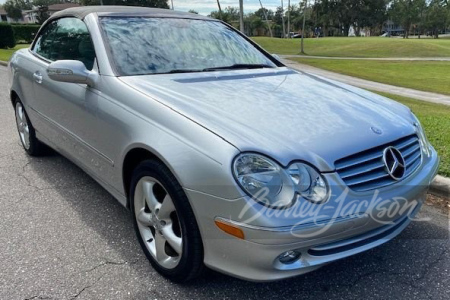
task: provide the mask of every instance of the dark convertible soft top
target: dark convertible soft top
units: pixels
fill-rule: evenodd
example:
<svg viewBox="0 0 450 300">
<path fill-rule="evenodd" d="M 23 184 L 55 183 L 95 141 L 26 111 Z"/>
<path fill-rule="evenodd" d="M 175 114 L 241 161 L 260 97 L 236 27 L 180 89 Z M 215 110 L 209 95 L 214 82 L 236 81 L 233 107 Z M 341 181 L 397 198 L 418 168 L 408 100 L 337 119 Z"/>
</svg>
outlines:
<svg viewBox="0 0 450 300">
<path fill-rule="evenodd" d="M 88 15 L 92 13 L 96 13 L 102 16 L 126 16 L 149 17 L 181 18 L 192 19 L 211 20 L 215 20 L 210 18 L 200 15 L 183 12 L 175 11 L 167 9 L 163 9 L 143 7 L 127 6 L 85 6 L 79 7 L 69 8 L 56 13 L 51 16 L 48 20 L 51 20 L 63 17 L 74 17 L 78 18 L 83 19 Z"/>
</svg>

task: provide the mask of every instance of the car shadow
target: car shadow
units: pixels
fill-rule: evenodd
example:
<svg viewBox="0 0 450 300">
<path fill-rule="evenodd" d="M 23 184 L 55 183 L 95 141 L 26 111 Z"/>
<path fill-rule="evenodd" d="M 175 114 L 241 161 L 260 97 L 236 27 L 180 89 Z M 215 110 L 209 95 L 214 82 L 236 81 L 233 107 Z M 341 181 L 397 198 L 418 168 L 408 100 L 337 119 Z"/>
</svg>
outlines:
<svg viewBox="0 0 450 300">
<path fill-rule="evenodd" d="M 257 283 L 240 280 L 209 270 L 200 278 L 190 283 L 179 285 L 172 284 L 155 273 L 144 256 L 135 237 L 131 216 L 128 210 L 122 206 L 107 192 L 84 172 L 68 160 L 55 153 L 48 156 L 36 159 L 30 159 L 27 166 L 33 174 L 29 180 L 30 185 L 40 189 L 50 189 L 56 191 L 61 199 L 66 202 L 86 225 L 104 239 L 115 251 L 121 261 L 135 262 L 129 265 L 150 282 L 154 280 L 164 281 L 183 298 L 207 299 L 212 298 L 244 298 L 248 299 L 265 298 L 312 298 L 317 299 L 366 297 L 368 295 L 390 298 L 400 297 L 405 298 L 410 293 L 421 296 L 427 297 L 433 287 L 421 287 L 420 282 L 424 281 L 432 268 L 449 247 L 448 230 L 442 224 L 448 223 L 446 216 L 433 215 L 433 220 L 426 222 L 414 222 L 397 238 L 379 247 L 351 257 L 330 264 L 314 272 L 301 276 L 272 283 Z M 133 298 L 138 299 L 148 299 L 148 290 L 137 291 Z M 87 249 L 86 255 L 95 255 Z"/>
</svg>

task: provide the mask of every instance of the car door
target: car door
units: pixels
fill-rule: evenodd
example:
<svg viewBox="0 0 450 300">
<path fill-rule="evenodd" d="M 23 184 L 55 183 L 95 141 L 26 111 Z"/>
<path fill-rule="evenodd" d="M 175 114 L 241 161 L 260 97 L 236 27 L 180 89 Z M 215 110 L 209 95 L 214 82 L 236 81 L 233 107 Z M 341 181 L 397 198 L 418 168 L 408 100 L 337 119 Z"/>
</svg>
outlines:
<svg viewBox="0 0 450 300">
<path fill-rule="evenodd" d="M 17 56 L 17 60 L 14 63 L 16 71 L 21 75 L 17 77 L 21 87 L 22 101 L 25 105 L 29 117 L 34 127 L 38 133 L 47 133 L 46 124 L 42 120 L 39 110 L 40 106 L 34 94 L 34 82 L 39 79 L 41 73 L 37 71 L 49 64 L 42 59 L 46 59 L 51 48 L 51 38 L 55 31 L 57 22 L 51 22 L 44 27 L 40 32 L 37 40 L 34 44 L 34 52 L 30 52 L 22 56 Z M 40 59 L 39 59 L 35 49 L 39 49 Z"/>
<path fill-rule="evenodd" d="M 95 52 L 89 32 L 84 22 L 76 18 L 69 17 L 56 20 L 46 26 L 50 28 L 48 33 L 44 30 L 42 35 L 38 37 L 32 51 L 35 55 L 36 59 L 34 63 L 34 108 L 42 119 L 40 131 L 58 149 L 95 173 L 99 173 L 105 161 L 104 157 L 92 146 L 95 140 L 95 132 L 97 125 L 97 111 L 98 95 L 96 89 L 83 84 L 70 83 L 53 81 L 47 75 L 47 68 L 51 62 L 59 60 L 75 60 L 82 61 L 88 70 L 98 71 L 95 60 Z"/>
</svg>

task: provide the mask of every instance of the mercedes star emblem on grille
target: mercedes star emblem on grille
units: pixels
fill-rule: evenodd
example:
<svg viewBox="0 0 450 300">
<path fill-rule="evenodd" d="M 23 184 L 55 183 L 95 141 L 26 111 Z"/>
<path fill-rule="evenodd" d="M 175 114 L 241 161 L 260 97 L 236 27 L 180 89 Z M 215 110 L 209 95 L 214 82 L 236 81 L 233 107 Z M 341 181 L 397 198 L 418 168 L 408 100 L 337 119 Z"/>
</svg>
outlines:
<svg viewBox="0 0 450 300">
<path fill-rule="evenodd" d="M 406 165 L 403 156 L 399 150 L 394 147 L 390 146 L 385 149 L 383 155 L 383 160 L 386 167 L 386 169 L 388 173 L 392 178 L 396 180 L 400 180 L 404 177 L 406 169 Z"/>
</svg>

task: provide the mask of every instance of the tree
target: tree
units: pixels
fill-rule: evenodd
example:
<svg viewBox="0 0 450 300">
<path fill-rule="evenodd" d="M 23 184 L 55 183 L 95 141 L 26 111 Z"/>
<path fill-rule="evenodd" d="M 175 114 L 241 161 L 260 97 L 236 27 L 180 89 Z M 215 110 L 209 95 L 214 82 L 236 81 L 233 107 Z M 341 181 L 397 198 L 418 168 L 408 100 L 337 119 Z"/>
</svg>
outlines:
<svg viewBox="0 0 450 300">
<path fill-rule="evenodd" d="M 147 7 L 160 8 L 169 9 L 170 7 L 168 3 L 168 0 L 103 0 L 103 4 L 106 5 L 115 5 L 136 6 Z M 85 6 L 92 5 L 98 5 L 100 4 L 100 0 L 80 0 L 80 4 Z"/>
<path fill-rule="evenodd" d="M 254 15 L 258 17 L 263 20 L 265 20 L 265 13 L 267 14 L 267 18 L 270 20 L 272 20 L 274 17 L 274 13 L 273 11 L 266 8 L 261 8 L 255 12 Z"/>
<path fill-rule="evenodd" d="M 372 28 L 377 27 L 381 29 L 383 23 L 386 19 L 387 13 L 386 5 L 386 0 L 363 0 L 359 6 L 358 4 L 358 14 L 355 16 L 353 24 L 359 34 L 360 29 L 370 27 L 368 28 Z M 422 0 L 416 0 L 419 1 L 424 1 Z"/>
<path fill-rule="evenodd" d="M 223 12 L 218 11 L 214 11 L 210 13 L 209 17 L 215 18 L 216 19 L 221 20 L 227 23 L 231 24 L 232 21 L 236 21 L 239 20 L 239 8 L 229 6 L 222 11 Z"/>
<path fill-rule="evenodd" d="M 291 31 L 299 31 L 302 27 L 303 23 L 303 19 L 304 13 L 306 18 L 306 19 L 310 20 L 312 11 L 311 6 L 309 6 L 305 7 L 305 1 L 302 1 L 300 5 L 291 5 L 290 18 L 291 27 Z M 310 26 L 309 22 L 307 26 Z"/>
<path fill-rule="evenodd" d="M 133 6 L 151 7 L 155 8 L 159 8 L 170 9 L 170 7 L 168 3 L 168 0 L 111 0 L 114 1 L 118 1 L 114 4 Z"/>
<path fill-rule="evenodd" d="M 274 14 L 273 21 L 275 24 L 274 28 L 278 33 L 280 30 L 282 31 L 281 36 L 283 38 L 287 37 L 286 36 L 285 24 L 286 26 L 284 19 L 284 10 L 282 6 L 278 6 Z"/>
<path fill-rule="evenodd" d="M 229 6 L 225 8 L 224 13 L 229 15 L 228 16 L 229 20 L 234 21 L 240 20 L 239 19 L 239 9 L 236 7 Z"/>
<path fill-rule="evenodd" d="M 403 26 L 404 32 L 404 38 L 408 38 L 410 29 L 412 25 L 420 20 L 420 0 L 394 0 L 390 9 L 389 13 L 393 21 Z"/>
<path fill-rule="evenodd" d="M 333 1 L 327 0 L 323 0 L 319 1 L 316 1 L 312 8 L 314 18 L 315 18 L 316 25 L 321 25 L 324 36 L 328 36 L 328 33 L 329 27 L 334 25 L 336 11 L 334 9 Z"/>
<path fill-rule="evenodd" d="M 416 25 L 417 25 L 418 33 L 418 37 L 420 40 L 422 32 L 422 31 L 425 27 L 426 23 L 424 19 L 424 16 L 426 12 L 427 6 L 427 1 L 425 0 L 419 0 L 418 4 L 419 14 L 419 19 Z"/>
<path fill-rule="evenodd" d="M 36 19 L 38 24 L 43 24 L 50 16 L 49 12 L 48 11 L 48 6 L 44 6 L 42 7 L 38 7 L 37 12 Z"/>
<path fill-rule="evenodd" d="M 32 7 L 31 3 L 27 0 L 7 0 L 4 5 L 4 8 L 7 14 L 7 16 L 15 20 L 18 20 L 22 18 L 22 10 L 27 10 L 32 9 Z"/>
<path fill-rule="evenodd" d="M 265 35 L 267 27 L 267 23 L 264 20 L 264 19 L 254 13 L 250 13 L 252 14 L 247 14 L 245 18 L 246 28 L 248 28 L 251 35 L 254 35 L 256 32 L 256 35 Z"/>
<path fill-rule="evenodd" d="M 192 9 L 188 11 L 189 13 L 198 14 L 200 14 L 198 12 Z"/>
<path fill-rule="evenodd" d="M 15 47 L 16 43 L 14 32 L 12 28 L 11 24 L 5 23 L 0 22 L 0 49 L 2 48 L 6 49 Z"/>
<path fill-rule="evenodd" d="M 33 0 L 33 4 L 36 8 L 37 6 L 37 20 L 39 24 L 43 24 L 50 16 L 48 12 L 48 6 L 54 4 L 61 3 L 61 1 L 59 0 Z"/>
<path fill-rule="evenodd" d="M 437 38 L 439 37 L 439 31 L 445 29 L 447 23 L 448 15 L 448 11 L 445 3 L 437 0 L 433 0 L 430 4 L 426 11 L 426 19 L 425 23 L 428 30 L 431 31 L 434 37 Z"/>
<path fill-rule="evenodd" d="M 284 18 L 284 12 L 282 7 L 280 6 L 279 8 L 278 6 L 274 14 L 273 18 L 273 22 L 276 24 L 281 26 L 283 24 Z"/>
<path fill-rule="evenodd" d="M 340 29 L 343 29 L 344 36 L 348 36 L 350 28 L 350 27 L 354 21 L 353 12 L 354 8 L 352 4 L 353 4 L 351 0 L 343 0 L 339 1 L 333 1 L 332 5 L 336 12 L 338 20 L 339 20 L 339 25 Z"/>
<path fill-rule="evenodd" d="M 230 16 L 226 13 L 218 11 L 214 11 L 210 13 L 209 17 L 217 19 L 227 23 L 230 23 L 231 21 Z"/>
</svg>

